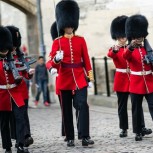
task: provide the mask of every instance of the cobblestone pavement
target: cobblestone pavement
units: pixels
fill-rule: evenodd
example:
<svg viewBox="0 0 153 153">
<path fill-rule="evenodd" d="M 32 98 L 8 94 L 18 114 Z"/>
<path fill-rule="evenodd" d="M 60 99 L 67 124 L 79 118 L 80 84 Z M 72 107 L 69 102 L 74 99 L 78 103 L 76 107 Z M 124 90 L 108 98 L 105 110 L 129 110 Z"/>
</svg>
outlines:
<svg viewBox="0 0 153 153">
<path fill-rule="evenodd" d="M 132 133 L 131 120 L 131 112 L 129 112 L 129 130 L 127 138 L 119 138 L 119 133 L 120 131 L 118 127 L 118 121 L 117 110 L 98 106 L 90 106 L 90 131 L 92 139 L 95 141 L 95 145 L 91 148 L 83 148 L 81 145 L 81 141 L 77 139 L 77 135 L 76 133 L 75 147 L 71 148 L 67 147 L 63 137 L 62 138 L 60 134 L 61 126 L 61 114 L 60 109 L 58 103 L 50 105 L 50 108 L 40 107 L 33 109 L 29 109 L 29 114 L 31 123 L 31 127 L 32 135 L 35 141 L 33 145 L 29 149 L 30 153 L 153 153 L 153 134 L 150 135 L 143 138 L 143 141 L 137 143 L 134 139 L 134 134 Z M 152 128 L 153 124 L 149 113 L 145 112 L 144 115 L 145 115 L 146 127 Z M 13 153 L 17 153 L 16 152 L 13 146 Z M 0 147 L 0 153 L 4 152 Z M 14 140 L 13 143 L 14 146 Z M 1 147 L 1 141 L 0 144 Z"/>
</svg>

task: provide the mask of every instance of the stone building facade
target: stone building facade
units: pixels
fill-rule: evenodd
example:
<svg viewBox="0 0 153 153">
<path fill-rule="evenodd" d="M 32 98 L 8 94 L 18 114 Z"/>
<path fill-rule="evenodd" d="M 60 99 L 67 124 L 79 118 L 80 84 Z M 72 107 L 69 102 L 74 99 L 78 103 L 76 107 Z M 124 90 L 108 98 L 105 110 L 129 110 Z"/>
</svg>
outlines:
<svg viewBox="0 0 153 153">
<path fill-rule="evenodd" d="M 78 29 L 77 34 L 85 37 L 88 46 L 90 57 L 94 57 L 103 58 L 106 54 L 108 50 L 111 46 L 116 43 L 111 39 L 110 34 L 110 25 L 112 20 L 117 16 L 122 15 L 126 15 L 128 16 L 139 13 L 145 15 L 149 22 L 149 33 L 148 40 L 153 47 L 153 41 L 152 43 L 153 37 L 153 7 L 152 0 L 146 0 L 148 1 L 140 0 L 83 0 L 75 0 L 79 3 L 80 9 L 80 24 Z M 13 24 L 20 27 L 23 39 L 23 43 L 25 43 L 28 47 L 27 38 L 27 33 L 26 18 L 25 14 L 3 2 L 1 2 L 1 23 L 5 25 L 8 24 Z M 50 34 L 50 28 L 51 24 L 55 21 L 55 6 L 59 0 L 41 0 L 42 16 L 44 36 L 44 40 L 46 48 L 47 53 L 46 54 L 46 59 L 48 59 L 48 55 L 51 49 L 52 42 Z M 105 93 L 106 89 L 105 82 L 104 62 L 102 58 L 102 60 L 96 60 L 96 69 L 98 80 L 97 81 L 99 93 Z M 111 90 L 112 92 L 113 76 L 113 71 L 114 67 L 112 61 L 108 60 L 110 79 Z M 37 0 L 33 0 L 34 3 Z M 39 54 L 39 51 L 36 52 Z"/>
</svg>

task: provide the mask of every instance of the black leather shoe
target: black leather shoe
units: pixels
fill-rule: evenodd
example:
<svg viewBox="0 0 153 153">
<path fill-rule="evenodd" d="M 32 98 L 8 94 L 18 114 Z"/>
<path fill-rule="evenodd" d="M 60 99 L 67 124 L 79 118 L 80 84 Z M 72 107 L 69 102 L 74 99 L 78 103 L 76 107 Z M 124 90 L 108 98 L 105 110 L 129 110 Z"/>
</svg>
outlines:
<svg viewBox="0 0 153 153">
<path fill-rule="evenodd" d="M 95 144 L 94 143 L 94 141 L 88 138 L 83 138 L 82 141 L 82 146 L 87 146 Z"/>
<path fill-rule="evenodd" d="M 25 151 L 23 147 L 19 146 L 17 148 L 17 153 L 25 153 Z"/>
<path fill-rule="evenodd" d="M 75 146 L 74 141 L 75 140 L 67 140 L 67 145 L 68 147 L 72 147 Z"/>
<path fill-rule="evenodd" d="M 148 129 L 144 127 L 143 129 L 142 127 L 142 136 L 148 135 L 152 133 L 152 130 L 150 129 Z"/>
<path fill-rule="evenodd" d="M 24 143 L 24 147 L 29 147 L 32 143 L 33 145 L 34 141 L 32 137 L 27 137 L 29 138 L 26 138 Z"/>
<path fill-rule="evenodd" d="M 142 134 L 136 134 L 135 139 L 135 141 L 142 141 Z"/>
<path fill-rule="evenodd" d="M 127 137 L 127 130 L 122 130 L 119 135 L 121 138 L 126 137 Z"/>
</svg>

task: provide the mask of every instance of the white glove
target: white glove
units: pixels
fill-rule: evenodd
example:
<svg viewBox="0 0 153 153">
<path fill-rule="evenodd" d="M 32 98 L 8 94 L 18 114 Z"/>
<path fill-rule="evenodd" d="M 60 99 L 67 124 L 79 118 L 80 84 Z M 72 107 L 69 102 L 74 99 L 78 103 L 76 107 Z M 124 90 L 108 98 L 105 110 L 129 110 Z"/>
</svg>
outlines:
<svg viewBox="0 0 153 153">
<path fill-rule="evenodd" d="M 63 59 L 63 53 L 65 53 L 61 50 L 62 51 L 57 51 L 55 56 L 55 60 L 58 62 Z"/>
<path fill-rule="evenodd" d="M 35 73 L 35 69 L 31 68 L 30 68 L 28 73 L 31 75 Z"/>
<path fill-rule="evenodd" d="M 50 73 L 52 75 L 53 75 L 57 73 L 57 69 L 55 68 L 51 68 Z"/>
<path fill-rule="evenodd" d="M 92 88 L 93 87 L 93 83 L 92 82 L 88 82 L 88 88 Z"/>
</svg>

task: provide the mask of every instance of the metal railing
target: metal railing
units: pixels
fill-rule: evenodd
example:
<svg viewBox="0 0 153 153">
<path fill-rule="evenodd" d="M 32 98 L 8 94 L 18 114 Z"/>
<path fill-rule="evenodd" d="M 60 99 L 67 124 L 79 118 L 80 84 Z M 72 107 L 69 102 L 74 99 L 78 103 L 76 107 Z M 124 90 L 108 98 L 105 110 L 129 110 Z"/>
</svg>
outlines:
<svg viewBox="0 0 153 153">
<path fill-rule="evenodd" d="M 91 58 L 92 62 L 93 71 L 94 79 L 95 80 L 94 83 L 94 95 L 98 95 L 97 80 L 97 75 L 98 75 L 96 71 L 96 61 L 101 60 L 99 61 L 103 61 L 103 68 L 105 71 L 104 70 L 105 76 L 105 81 L 104 81 L 106 88 L 106 93 L 109 98 L 111 96 L 110 85 L 110 81 L 109 76 L 110 78 L 109 73 L 108 64 L 108 60 L 112 60 L 111 59 L 105 56 L 106 57 L 101 58 L 97 58 L 93 57 Z"/>
</svg>

